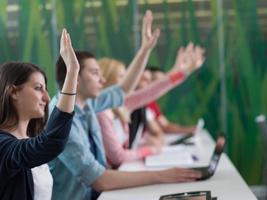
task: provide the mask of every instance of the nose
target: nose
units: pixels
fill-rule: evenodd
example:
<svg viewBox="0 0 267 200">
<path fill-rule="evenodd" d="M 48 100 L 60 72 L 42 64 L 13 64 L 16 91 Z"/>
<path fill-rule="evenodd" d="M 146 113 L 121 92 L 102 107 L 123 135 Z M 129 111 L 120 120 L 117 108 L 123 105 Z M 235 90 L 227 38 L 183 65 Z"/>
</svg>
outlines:
<svg viewBox="0 0 267 200">
<path fill-rule="evenodd" d="M 48 91 L 46 90 L 44 91 L 43 100 L 48 103 L 50 101 L 50 97 Z"/>
</svg>

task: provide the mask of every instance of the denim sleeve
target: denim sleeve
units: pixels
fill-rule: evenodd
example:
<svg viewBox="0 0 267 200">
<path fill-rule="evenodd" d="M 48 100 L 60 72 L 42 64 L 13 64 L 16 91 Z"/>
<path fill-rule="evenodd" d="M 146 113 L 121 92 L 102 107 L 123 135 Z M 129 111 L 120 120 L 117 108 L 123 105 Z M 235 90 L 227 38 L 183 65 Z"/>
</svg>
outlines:
<svg viewBox="0 0 267 200">
<path fill-rule="evenodd" d="M 73 113 L 71 114 L 62 112 L 56 108 L 53 111 L 47 127 L 41 134 L 36 137 L 27 139 L 22 139 L 20 140 L 9 134 L 1 134 L 0 141 L 0 162 L 2 167 L 3 167 L 0 171 L 6 171 L 4 172 L 10 176 L 15 175 L 20 169 L 25 168 L 32 168 L 48 162 L 55 158 L 55 157 L 62 152 L 67 141 L 72 121 Z"/>
<path fill-rule="evenodd" d="M 122 105 L 124 101 L 124 98 L 125 94 L 121 87 L 117 85 L 114 85 L 103 90 L 99 96 L 97 98 L 93 99 L 88 99 L 88 101 L 87 102 L 92 104 L 92 106 L 95 112 L 97 113 L 109 108 L 118 107 Z"/>
<path fill-rule="evenodd" d="M 88 140 L 88 138 L 86 134 L 74 121 L 71 129 L 70 136 L 64 151 L 58 156 L 58 158 L 70 172 L 82 182 L 86 185 L 90 185 L 104 173 L 105 169 L 94 157 L 90 151 L 86 141 L 85 143 L 84 140 Z"/>
</svg>

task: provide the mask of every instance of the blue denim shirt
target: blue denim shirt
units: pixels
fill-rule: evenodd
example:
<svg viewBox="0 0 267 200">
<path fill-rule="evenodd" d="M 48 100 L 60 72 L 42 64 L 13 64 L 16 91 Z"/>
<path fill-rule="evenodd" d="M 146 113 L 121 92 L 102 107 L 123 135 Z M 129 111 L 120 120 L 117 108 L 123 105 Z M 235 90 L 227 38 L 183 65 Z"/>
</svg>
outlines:
<svg viewBox="0 0 267 200">
<path fill-rule="evenodd" d="M 109 108 L 119 106 L 123 103 L 124 95 L 122 89 L 118 86 L 113 86 L 106 89 L 95 99 L 88 99 L 85 108 L 81 109 L 75 105 L 75 113 L 70 133 L 69 139 L 63 152 L 55 159 L 49 163 L 50 169 L 54 179 L 52 199 L 56 200 L 60 199 L 87 200 L 91 198 L 92 188 L 89 186 L 104 173 L 106 165 L 106 157 L 103 144 L 101 130 L 95 114 Z M 91 133 L 96 145 L 97 158 L 96 159 L 90 150 L 90 144 L 88 138 L 89 131 Z M 50 103 L 49 107 L 50 111 L 56 104 L 59 95 L 55 95 Z"/>
</svg>

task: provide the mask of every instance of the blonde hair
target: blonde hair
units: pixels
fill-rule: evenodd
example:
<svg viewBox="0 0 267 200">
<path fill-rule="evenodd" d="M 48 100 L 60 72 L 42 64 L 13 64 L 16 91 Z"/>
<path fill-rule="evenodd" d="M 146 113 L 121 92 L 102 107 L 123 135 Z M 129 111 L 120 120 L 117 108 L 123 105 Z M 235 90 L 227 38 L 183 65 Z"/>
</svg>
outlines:
<svg viewBox="0 0 267 200">
<path fill-rule="evenodd" d="M 104 83 L 104 88 L 108 87 L 115 84 L 117 83 L 114 80 L 119 70 L 123 68 L 124 70 L 125 68 L 125 64 L 115 59 L 109 58 L 103 58 L 98 60 L 98 63 L 100 67 L 102 74 L 106 80 L 105 85 Z"/>
<path fill-rule="evenodd" d="M 115 80 L 115 78 L 117 75 L 120 69 L 125 69 L 125 64 L 122 62 L 115 59 L 105 57 L 98 60 L 98 63 L 100 67 L 102 74 L 106 81 L 104 84 L 104 88 L 108 87 L 112 85 L 117 84 Z M 112 109 L 114 115 L 120 119 L 121 121 L 129 123 L 130 121 L 130 114 L 129 112 L 126 108 L 122 106 L 122 107 Z"/>
</svg>

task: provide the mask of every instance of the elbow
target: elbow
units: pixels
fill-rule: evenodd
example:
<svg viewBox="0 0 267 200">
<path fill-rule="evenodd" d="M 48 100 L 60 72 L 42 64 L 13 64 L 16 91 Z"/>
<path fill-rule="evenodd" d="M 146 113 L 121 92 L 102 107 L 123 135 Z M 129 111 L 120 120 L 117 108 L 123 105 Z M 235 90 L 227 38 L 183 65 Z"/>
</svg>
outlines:
<svg viewBox="0 0 267 200">
<path fill-rule="evenodd" d="M 94 181 L 92 185 L 93 189 L 97 191 L 98 192 L 100 192 L 110 190 L 112 189 L 111 184 L 110 186 L 108 179 L 107 181 L 107 176 L 105 171 L 104 174 L 101 176 L 95 181 Z"/>
<path fill-rule="evenodd" d="M 126 95 L 128 95 L 132 90 L 127 84 L 123 83 L 119 83 L 118 85 L 119 85 Z"/>
<path fill-rule="evenodd" d="M 111 163 L 112 166 L 120 166 L 124 160 L 124 157 L 120 155 L 116 155 L 115 157 L 113 153 L 113 156 L 112 156 L 108 157 L 108 159 Z"/>
<path fill-rule="evenodd" d="M 92 184 L 93 189 L 98 192 L 100 192 L 108 190 L 108 188 L 105 184 L 101 182 L 101 184 L 98 180 L 96 181 Z"/>
</svg>

